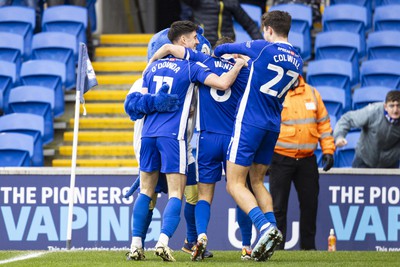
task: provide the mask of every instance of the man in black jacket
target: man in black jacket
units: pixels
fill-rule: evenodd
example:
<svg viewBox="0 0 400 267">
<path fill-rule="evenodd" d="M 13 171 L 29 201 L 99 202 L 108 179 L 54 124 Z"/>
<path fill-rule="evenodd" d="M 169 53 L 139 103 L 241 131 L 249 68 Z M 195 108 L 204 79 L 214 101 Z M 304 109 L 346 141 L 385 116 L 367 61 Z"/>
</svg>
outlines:
<svg viewBox="0 0 400 267">
<path fill-rule="evenodd" d="M 244 28 L 253 40 L 259 39 L 263 39 L 260 29 L 252 19 L 243 9 L 240 5 L 239 0 L 181 0 L 193 9 L 194 22 L 200 25 L 204 28 L 204 36 L 208 39 L 212 46 L 214 46 L 217 40 L 222 36 L 229 37 L 235 40 L 235 34 L 233 26 L 233 17 Z"/>
</svg>

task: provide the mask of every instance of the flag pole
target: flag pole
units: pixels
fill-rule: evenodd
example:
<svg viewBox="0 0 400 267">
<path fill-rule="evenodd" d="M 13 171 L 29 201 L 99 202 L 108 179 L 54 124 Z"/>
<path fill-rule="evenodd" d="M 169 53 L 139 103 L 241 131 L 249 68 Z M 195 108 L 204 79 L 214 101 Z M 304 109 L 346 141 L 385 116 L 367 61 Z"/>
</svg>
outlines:
<svg viewBox="0 0 400 267">
<path fill-rule="evenodd" d="M 79 43 L 78 66 L 77 73 L 76 90 L 74 123 L 72 155 L 71 166 L 70 186 L 69 190 L 68 199 L 69 203 L 68 210 L 68 220 L 66 236 L 66 247 L 69 251 L 71 249 L 72 235 L 73 211 L 74 203 L 76 172 L 77 149 L 78 139 L 79 124 L 80 114 L 80 99 L 85 86 L 85 81 L 87 74 L 86 75 L 87 63 L 85 57 L 85 53 L 87 54 L 86 48 L 83 43 Z"/>
<path fill-rule="evenodd" d="M 74 124 L 72 153 L 71 170 L 70 184 L 69 193 L 69 197 L 68 220 L 67 231 L 66 246 L 69 251 L 71 249 L 72 233 L 73 210 L 74 204 L 74 193 L 76 173 L 77 148 L 78 142 L 79 123 L 80 115 L 80 92 L 77 87 L 76 93 L 75 106 L 75 111 Z"/>
</svg>

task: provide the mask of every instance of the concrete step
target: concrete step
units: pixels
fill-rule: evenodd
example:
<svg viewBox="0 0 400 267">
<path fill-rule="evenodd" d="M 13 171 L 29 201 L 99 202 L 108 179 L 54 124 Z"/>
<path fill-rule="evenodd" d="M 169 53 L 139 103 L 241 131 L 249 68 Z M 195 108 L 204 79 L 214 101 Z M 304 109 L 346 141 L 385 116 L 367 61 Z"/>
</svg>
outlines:
<svg viewBox="0 0 400 267">
<path fill-rule="evenodd" d="M 135 45 L 139 44 L 148 46 L 147 45 L 154 34 L 103 34 L 101 35 L 100 36 L 100 44 L 102 45 L 123 44 L 130 44 Z"/>
<path fill-rule="evenodd" d="M 104 62 L 93 62 L 93 67 L 96 73 L 101 72 L 143 72 L 144 68 L 145 68 L 147 64 L 148 63 L 143 61 L 141 62 L 130 61 L 130 62 L 126 61 L 112 62 L 102 61 Z"/>
<path fill-rule="evenodd" d="M 99 114 L 108 114 L 121 115 L 125 115 L 124 105 L 122 101 L 117 103 L 86 103 L 85 106 L 87 113 L 88 114 L 92 115 Z M 80 105 L 80 113 L 83 114 L 83 105 Z"/>
<path fill-rule="evenodd" d="M 129 90 L 91 90 L 85 94 L 85 101 L 124 101 Z"/>
<path fill-rule="evenodd" d="M 109 85 L 111 84 L 116 85 L 120 85 L 124 84 L 127 85 L 127 89 L 129 89 L 132 84 L 138 79 L 141 78 L 141 74 L 132 74 L 128 75 L 96 75 L 97 80 L 100 85 Z"/>
<path fill-rule="evenodd" d="M 86 117 L 82 117 L 79 121 L 79 129 L 83 129 L 81 130 L 88 129 L 126 129 L 133 130 L 134 124 L 133 120 L 132 122 L 128 117 L 110 117 L 104 118 Z M 69 125 L 68 123 L 69 128 L 73 128 L 74 124 L 74 120 L 73 118 L 69 120 Z"/>
<path fill-rule="evenodd" d="M 135 154 L 134 153 L 133 146 L 131 145 L 110 145 L 106 146 L 104 145 L 96 146 L 92 146 L 78 145 L 77 155 L 80 156 L 119 156 L 130 157 Z M 72 146 L 60 146 L 59 149 L 59 154 L 63 156 L 71 156 L 72 154 Z"/>
<path fill-rule="evenodd" d="M 145 47 L 128 47 L 124 46 L 122 47 L 97 47 L 95 51 L 95 56 L 98 57 L 122 57 L 139 56 L 143 56 L 141 57 L 147 56 L 147 46 Z"/>
<path fill-rule="evenodd" d="M 77 167 L 138 167 L 138 163 L 136 159 L 130 158 L 132 159 L 118 158 L 103 158 L 101 159 L 77 159 Z M 52 166 L 55 167 L 71 167 L 71 159 L 56 159 L 52 160 Z"/>
<path fill-rule="evenodd" d="M 81 142 L 94 143 L 106 143 L 113 142 L 120 143 L 124 142 L 132 144 L 133 142 L 133 131 L 109 131 L 105 130 L 107 131 L 84 131 L 86 132 L 81 131 L 78 133 L 78 137 L 79 143 Z M 64 132 L 64 142 L 72 142 L 73 140 L 73 132 Z"/>
</svg>

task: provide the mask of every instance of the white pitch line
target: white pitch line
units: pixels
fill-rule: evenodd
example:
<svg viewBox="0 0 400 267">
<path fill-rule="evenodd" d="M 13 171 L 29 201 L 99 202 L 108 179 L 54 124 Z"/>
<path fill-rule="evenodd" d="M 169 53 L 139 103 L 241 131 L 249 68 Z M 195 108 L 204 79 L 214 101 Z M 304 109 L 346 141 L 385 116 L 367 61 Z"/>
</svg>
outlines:
<svg viewBox="0 0 400 267">
<path fill-rule="evenodd" d="M 19 256 L 12 258 L 0 261 L 0 264 L 5 264 L 17 261 L 25 260 L 42 256 L 44 254 L 50 253 L 48 252 L 36 252 L 34 253 L 27 254 L 20 256 Z"/>
</svg>

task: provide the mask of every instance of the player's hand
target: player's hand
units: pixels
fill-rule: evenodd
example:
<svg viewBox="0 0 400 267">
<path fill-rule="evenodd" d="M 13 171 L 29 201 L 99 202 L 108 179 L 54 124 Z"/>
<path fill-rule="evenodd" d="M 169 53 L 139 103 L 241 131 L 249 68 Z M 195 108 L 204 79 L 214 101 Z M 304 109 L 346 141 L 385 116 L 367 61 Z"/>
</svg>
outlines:
<svg viewBox="0 0 400 267">
<path fill-rule="evenodd" d="M 334 159 L 332 154 L 323 154 L 322 158 L 323 170 L 326 171 L 327 171 L 332 168 L 332 167 L 334 163 Z"/>
<path fill-rule="evenodd" d="M 177 94 L 168 94 L 169 86 L 168 84 L 164 83 L 158 92 L 155 96 L 154 101 L 154 108 L 159 112 L 173 112 L 178 110 L 179 108 L 179 98 Z"/>
<path fill-rule="evenodd" d="M 347 145 L 347 140 L 345 139 L 346 138 L 340 137 L 336 139 L 335 145 L 338 147 L 342 147 L 346 145 Z"/>
<path fill-rule="evenodd" d="M 248 65 L 247 66 L 247 61 L 245 61 L 242 57 L 241 59 L 240 57 L 236 59 L 236 64 L 240 64 L 238 65 L 243 66 L 247 67 Z"/>
</svg>

